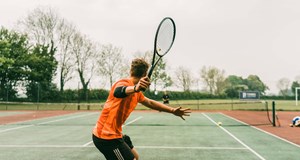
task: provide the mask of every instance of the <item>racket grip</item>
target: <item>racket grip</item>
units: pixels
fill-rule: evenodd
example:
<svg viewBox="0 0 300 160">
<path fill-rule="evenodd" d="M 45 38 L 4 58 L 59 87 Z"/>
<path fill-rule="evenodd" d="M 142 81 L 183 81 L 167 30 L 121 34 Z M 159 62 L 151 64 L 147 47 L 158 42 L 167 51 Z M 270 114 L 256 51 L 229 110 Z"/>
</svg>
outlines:
<svg viewBox="0 0 300 160">
<path fill-rule="evenodd" d="M 134 87 L 134 92 L 140 92 L 136 90 L 136 84 Z M 139 90 L 144 92 L 146 89 L 142 89 L 144 88 L 141 89 Z"/>
<path fill-rule="evenodd" d="M 154 68 L 152 65 L 148 73 L 147 77 L 150 79 Z"/>
<path fill-rule="evenodd" d="M 136 84 L 134 87 L 134 92 L 138 92 L 140 91 L 136 91 Z M 139 90 L 144 92 L 146 89 L 142 89 L 144 88 L 141 89 Z"/>
</svg>

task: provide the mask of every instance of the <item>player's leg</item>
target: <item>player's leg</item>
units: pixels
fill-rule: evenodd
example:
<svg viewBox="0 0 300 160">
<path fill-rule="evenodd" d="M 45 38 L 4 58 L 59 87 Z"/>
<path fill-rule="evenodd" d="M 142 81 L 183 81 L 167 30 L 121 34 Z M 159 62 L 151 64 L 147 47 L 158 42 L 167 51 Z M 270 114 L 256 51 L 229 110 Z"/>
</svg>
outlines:
<svg viewBox="0 0 300 160">
<path fill-rule="evenodd" d="M 139 155 L 136 149 L 135 149 L 129 136 L 124 134 L 123 137 L 124 140 L 127 145 L 131 148 L 131 152 L 132 152 L 136 160 L 140 159 L 139 158 Z"/>
<path fill-rule="evenodd" d="M 131 148 L 127 145 L 123 139 L 105 140 L 99 138 L 93 135 L 93 141 L 98 150 L 105 156 L 107 160 L 134 160 L 135 158 L 134 154 L 131 152 Z"/>
<path fill-rule="evenodd" d="M 131 151 L 134 155 L 135 156 L 135 160 L 139 160 L 139 155 L 136 149 L 134 148 L 132 148 Z"/>
</svg>

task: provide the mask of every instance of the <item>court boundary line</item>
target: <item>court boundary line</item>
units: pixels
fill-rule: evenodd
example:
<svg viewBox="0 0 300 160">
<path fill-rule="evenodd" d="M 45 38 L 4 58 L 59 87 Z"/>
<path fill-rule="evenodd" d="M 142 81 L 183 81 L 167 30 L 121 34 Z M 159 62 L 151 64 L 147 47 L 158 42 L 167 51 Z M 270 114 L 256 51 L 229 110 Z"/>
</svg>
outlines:
<svg viewBox="0 0 300 160">
<path fill-rule="evenodd" d="M 239 147 L 203 147 L 197 146 L 199 147 L 182 146 L 183 147 L 177 146 L 136 146 L 136 148 L 154 149 L 194 149 L 198 150 L 196 149 L 203 150 L 247 150 L 247 148 Z"/>
<path fill-rule="evenodd" d="M 31 124 L 17 127 L 10 128 L 2 130 L 0 130 L 0 133 L 3 133 L 8 131 L 20 129 L 25 128 L 31 127 L 33 126 L 46 124 L 54 122 L 62 121 L 66 120 L 73 119 L 81 117 L 88 116 L 94 114 L 96 114 L 96 112 L 91 112 L 93 113 L 85 114 L 76 115 L 74 116 L 72 115 L 69 117 L 59 119 L 53 120 L 48 121 L 35 124 Z M 52 116 L 54 117 L 50 117 L 48 118 L 59 117 L 57 116 Z M 13 124 L 15 125 L 18 123 Z M 61 116 L 60 114 L 59 116 Z M 32 121 L 34 121 L 33 119 Z"/>
<path fill-rule="evenodd" d="M 226 129 L 224 127 L 220 126 L 218 127 L 220 128 L 229 135 L 245 147 L 249 150 L 255 155 L 262 160 L 265 160 L 265 158 L 263 157 L 254 150 L 239 139 Z M 216 125 L 218 125 L 217 122 L 214 121 L 214 120 L 204 113 L 200 113 L 203 115 L 212 122 Z"/>
<path fill-rule="evenodd" d="M 146 149 L 186 149 L 203 150 L 248 150 L 248 148 L 238 147 L 200 147 L 182 146 L 135 146 L 135 148 Z M 0 145 L 0 148 L 94 148 L 94 146 L 73 145 L 56 145 L 52 144 L 54 145 Z"/>
<path fill-rule="evenodd" d="M 261 129 L 254 126 L 252 126 L 246 123 L 235 118 L 230 116 L 223 113 L 219 113 L 227 117 L 236 121 L 238 121 L 238 122 L 251 127 L 262 132 L 272 136 L 283 141 L 295 146 L 300 148 L 300 145 L 299 145 L 288 140 L 283 138 L 271 133 Z"/>
</svg>

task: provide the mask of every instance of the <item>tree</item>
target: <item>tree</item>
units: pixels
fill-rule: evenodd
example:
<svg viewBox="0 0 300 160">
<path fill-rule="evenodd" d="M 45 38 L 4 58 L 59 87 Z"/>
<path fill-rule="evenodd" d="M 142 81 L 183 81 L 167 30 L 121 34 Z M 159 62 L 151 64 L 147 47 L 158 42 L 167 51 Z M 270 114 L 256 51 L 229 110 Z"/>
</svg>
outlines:
<svg viewBox="0 0 300 160">
<path fill-rule="evenodd" d="M 208 69 L 205 65 L 200 71 L 200 76 L 203 81 L 207 86 L 208 89 L 211 94 L 219 95 L 225 91 L 226 85 L 225 76 L 225 71 L 223 70 L 219 70 L 218 68 L 214 67 L 208 67 Z"/>
<path fill-rule="evenodd" d="M 239 92 L 241 91 L 248 90 L 248 86 L 244 84 L 244 79 L 241 77 L 239 77 L 235 75 L 229 75 L 226 79 L 226 81 L 225 79 L 227 85 L 224 92 L 226 93 L 228 97 L 233 98 L 237 98 L 239 96 Z"/>
<path fill-rule="evenodd" d="M 227 82 L 232 86 L 243 85 L 244 83 L 244 79 L 241 77 L 239 77 L 235 75 L 229 75 L 226 79 Z"/>
<path fill-rule="evenodd" d="M 291 90 L 294 95 L 296 94 L 296 90 L 295 92 L 296 87 L 300 87 L 300 83 L 297 81 L 293 81 L 291 86 Z"/>
<path fill-rule="evenodd" d="M 74 72 L 74 68 L 73 66 L 74 62 L 74 58 L 73 58 L 71 53 L 72 51 L 71 45 L 71 41 L 73 37 L 76 32 L 75 26 L 73 24 L 69 23 L 65 20 L 61 20 L 60 24 L 58 26 L 57 32 L 59 36 L 58 52 L 57 52 L 56 56 L 58 60 L 58 70 L 60 81 L 59 79 L 60 87 L 60 92 L 63 93 L 65 84 L 73 78 L 72 73 Z"/>
<path fill-rule="evenodd" d="M 56 70 L 57 64 L 57 62 L 54 56 L 56 50 L 54 47 L 53 42 L 51 46 L 37 45 L 33 48 L 27 56 L 26 60 L 25 75 L 26 73 L 27 87 L 26 85 L 27 91 L 27 95 L 31 100 L 36 101 L 51 99 L 52 99 L 57 95 L 53 93 L 56 91 L 56 87 L 52 82 L 54 74 Z"/>
<path fill-rule="evenodd" d="M 26 35 L 22 34 L 19 33 L 15 31 L 11 31 L 2 27 L 0 30 L 0 85 L 0 92 L 2 99 L 7 99 L 7 100 L 15 97 L 17 92 L 14 88 L 16 88 L 18 82 L 24 80 L 24 74 L 25 58 L 28 53 L 28 39 Z"/>
<path fill-rule="evenodd" d="M 216 95 L 220 95 L 225 93 L 225 90 L 227 85 L 226 80 L 224 75 L 225 73 L 225 71 L 222 71 L 221 73 L 216 76 L 216 86 L 215 93 Z"/>
<path fill-rule="evenodd" d="M 95 71 L 96 58 L 98 53 L 97 52 L 95 44 L 86 36 L 81 34 L 80 32 L 76 32 L 74 36 L 71 41 L 72 54 L 75 60 L 76 71 L 77 71 L 83 90 L 83 94 L 85 97 L 87 101 L 88 97 L 88 93 L 87 95 L 88 90 L 88 86 Z"/>
<path fill-rule="evenodd" d="M 163 84 L 160 86 L 164 89 L 172 85 L 173 82 L 170 76 L 167 74 L 166 69 L 167 64 L 165 60 L 164 62 L 164 59 L 161 59 L 158 63 L 154 70 L 153 70 L 151 78 L 151 82 L 153 82 L 154 86 L 154 90 L 156 90 L 158 85 L 159 84 Z"/>
<path fill-rule="evenodd" d="M 268 86 L 265 85 L 260 79 L 257 75 L 249 75 L 245 81 L 245 83 L 243 84 L 247 85 L 249 90 L 252 91 L 257 91 L 261 93 L 259 94 L 265 94 L 265 92 L 268 88 L 269 90 Z"/>
<path fill-rule="evenodd" d="M 235 75 L 231 75 L 226 78 L 226 80 L 227 86 L 225 90 L 225 93 L 229 96 L 230 93 L 230 96 L 238 97 L 240 91 L 257 91 L 261 94 L 264 94 L 265 92 L 268 88 L 260 79 L 257 75 L 250 75 L 245 79 L 242 78 Z"/>
<path fill-rule="evenodd" d="M 177 68 L 175 72 L 177 83 L 178 86 L 184 89 L 182 90 L 184 91 L 188 91 L 186 92 L 190 91 L 190 89 L 192 82 L 192 78 L 190 70 L 182 66 L 181 66 Z"/>
<path fill-rule="evenodd" d="M 98 58 L 97 61 L 98 66 L 97 69 L 101 75 L 102 75 L 108 78 L 111 87 L 116 80 L 116 79 L 122 77 L 120 76 L 124 76 L 124 73 L 129 73 L 128 67 L 125 67 L 125 64 L 123 55 L 121 54 L 122 50 L 121 48 L 116 47 L 111 44 L 106 44 L 108 45 L 102 45 L 101 52 L 101 54 L 96 58 Z"/>
<path fill-rule="evenodd" d="M 287 78 L 281 78 L 277 83 L 277 88 L 278 88 L 281 95 L 285 97 L 284 98 L 288 95 L 288 93 L 290 86 L 289 88 L 290 82 L 291 81 Z"/>
<path fill-rule="evenodd" d="M 55 42 L 54 46 L 57 47 L 56 43 L 58 39 L 57 36 L 56 31 L 61 19 L 57 13 L 52 9 L 48 7 L 40 7 L 36 8 L 31 12 L 23 19 L 20 20 L 18 25 L 19 29 L 25 33 L 27 33 L 29 37 L 32 44 L 51 45 L 51 41 Z"/>
<path fill-rule="evenodd" d="M 172 86 L 173 82 L 172 78 L 170 77 L 172 76 L 167 75 L 165 72 L 161 74 L 159 78 L 160 81 L 162 85 L 162 88 L 165 89 L 168 87 Z"/>
<path fill-rule="evenodd" d="M 71 40 L 72 36 L 76 33 L 75 26 L 59 16 L 57 12 L 51 8 L 47 7 L 38 7 L 31 12 L 23 19 L 19 21 L 19 29 L 28 35 L 30 39 L 32 45 L 38 44 L 46 46 L 49 45 L 53 45 L 56 49 L 56 54 L 55 56 L 58 62 L 57 72 L 59 77 L 60 91 L 62 92 L 66 83 L 72 78 L 72 74 L 73 70 L 72 66 L 74 62 L 71 57 Z"/>
<path fill-rule="evenodd" d="M 300 87 L 300 75 L 298 75 L 295 77 L 295 81 L 292 82 L 291 89 L 293 94 L 295 95 L 296 93 L 295 94 L 295 89 L 296 87 Z"/>
</svg>

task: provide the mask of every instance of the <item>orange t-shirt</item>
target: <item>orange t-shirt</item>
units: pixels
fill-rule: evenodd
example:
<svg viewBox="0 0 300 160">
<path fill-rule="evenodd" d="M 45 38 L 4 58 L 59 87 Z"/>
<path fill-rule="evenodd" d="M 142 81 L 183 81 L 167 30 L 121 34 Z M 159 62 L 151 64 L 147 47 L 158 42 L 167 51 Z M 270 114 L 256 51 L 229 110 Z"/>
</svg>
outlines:
<svg viewBox="0 0 300 160">
<path fill-rule="evenodd" d="M 93 134 L 97 137 L 103 139 L 113 139 L 122 138 L 122 126 L 130 114 L 135 108 L 138 105 L 136 104 L 145 100 L 145 98 L 142 92 L 138 92 L 128 95 L 124 98 L 117 98 L 113 96 L 115 88 L 122 86 L 133 86 L 134 84 L 129 78 L 127 79 L 122 79 L 118 81 L 113 85 L 111 89 L 107 100 L 104 106 L 101 114 L 93 130 Z"/>
</svg>

